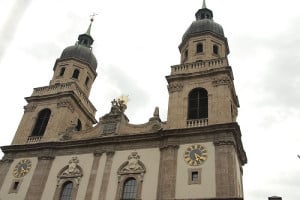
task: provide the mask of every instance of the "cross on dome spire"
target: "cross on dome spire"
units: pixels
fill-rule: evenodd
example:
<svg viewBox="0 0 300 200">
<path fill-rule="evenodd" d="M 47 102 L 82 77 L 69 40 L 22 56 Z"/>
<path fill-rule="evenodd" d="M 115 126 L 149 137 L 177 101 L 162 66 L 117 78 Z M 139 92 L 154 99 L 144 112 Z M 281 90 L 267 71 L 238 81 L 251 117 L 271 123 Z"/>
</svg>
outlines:
<svg viewBox="0 0 300 200">
<path fill-rule="evenodd" d="M 84 34 L 79 35 L 77 44 L 85 46 L 89 48 L 91 48 L 91 44 L 92 45 L 94 41 L 91 35 L 91 30 L 92 24 L 94 20 L 94 16 L 98 15 L 96 13 L 92 13 L 94 14 L 90 15 L 90 22 L 89 26 L 87 30 Z"/>
</svg>

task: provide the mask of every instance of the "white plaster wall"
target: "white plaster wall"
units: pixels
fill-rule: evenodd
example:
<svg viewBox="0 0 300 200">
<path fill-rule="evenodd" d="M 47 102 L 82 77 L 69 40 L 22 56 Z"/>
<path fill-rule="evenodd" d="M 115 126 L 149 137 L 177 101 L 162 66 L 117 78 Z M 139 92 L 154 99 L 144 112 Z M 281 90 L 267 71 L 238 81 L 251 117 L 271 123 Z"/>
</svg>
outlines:
<svg viewBox="0 0 300 200">
<path fill-rule="evenodd" d="M 93 159 L 94 155 L 92 154 L 79 154 L 79 155 L 57 156 L 54 160 L 52 166 L 50 170 L 49 176 L 45 186 L 46 190 L 45 189 L 43 193 L 41 199 L 44 200 L 53 200 L 53 199 L 57 185 L 57 176 L 60 170 L 64 167 L 68 165 L 69 159 L 70 161 L 72 157 L 77 157 L 79 161 L 78 165 L 82 168 L 83 172 L 83 176 L 81 180 L 80 181 L 76 200 L 84 200 L 90 175 L 91 170 L 93 162 Z"/>
<path fill-rule="evenodd" d="M 106 154 L 102 154 L 102 155 L 99 161 L 99 164 L 96 177 L 95 183 L 92 196 L 92 200 L 98 200 L 99 195 L 102 183 L 102 180 L 104 172 L 105 165 L 106 159 Z"/>
<path fill-rule="evenodd" d="M 1 189 L 0 194 L 0 199 L 3 200 L 24 200 L 28 189 L 29 189 L 29 185 L 30 183 L 36 167 L 38 159 L 35 157 L 31 157 L 33 158 L 28 158 L 16 159 L 13 161 L 11 166 L 5 178 L 4 183 Z M 15 167 L 19 161 L 23 160 L 24 159 L 30 159 L 32 163 L 31 169 L 28 174 L 27 174 L 22 178 L 15 178 L 13 175 L 13 171 Z M 8 194 L 11 186 L 13 182 L 13 180 L 20 180 L 22 181 L 19 187 L 19 189 L 17 193 L 12 193 Z"/>
<path fill-rule="evenodd" d="M 160 150 L 157 148 L 153 148 L 151 149 L 139 149 L 135 150 L 138 154 L 140 157 L 140 161 L 143 162 L 146 168 L 146 172 L 144 176 L 144 180 L 142 184 L 142 193 L 141 198 L 144 200 L 152 200 L 156 199 L 157 188 L 158 180 L 159 167 L 160 155 Z M 109 200 L 115 199 L 117 188 L 118 180 L 117 175 L 117 171 L 120 166 L 126 161 L 128 160 L 128 156 L 133 152 L 133 150 L 129 150 L 127 151 L 119 151 L 115 152 L 113 160 L 112 167 L 111 171 L 106 199 Z"/>
<path fill-rule="evenodd" d="M 214 146 L 212 142 L 206 143 L 197 143 L 180 145 L 179 150 L 178 148 L 177 166 L 176 187 L 176 191 L 175 198 L 181 199 L 196 198 L 211 198 L 216 196 L 215 163 L 215 151 Z M 199 166 L 191 166 L 186 163 L 184 159 L 184 153 L 189 145 L 199 144 L 203 146 L 207 149 L 208 154 L 207 159 L 204 163 Z M 196 184 L 188 185 L 188 169 L 192 169 L 196 169 L 201 168 L 201 184 Z"/>
</svg>

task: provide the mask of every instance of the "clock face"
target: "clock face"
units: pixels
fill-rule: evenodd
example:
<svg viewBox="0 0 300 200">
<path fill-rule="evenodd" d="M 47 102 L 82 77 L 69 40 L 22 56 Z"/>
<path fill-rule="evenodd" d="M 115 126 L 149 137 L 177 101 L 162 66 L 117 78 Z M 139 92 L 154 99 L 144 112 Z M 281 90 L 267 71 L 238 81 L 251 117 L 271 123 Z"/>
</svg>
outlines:
<svg viewBox="0 0 300 200">
<path fill-rule="evenodd" d="M 31 161 L 27 159 L 23 159 L 25 160 L 21 160 L 15 167 L 13 171 L 13 173 L 14 177 L 19 178 L 23 177 L 30 171 L 31 167 Z"/>
<path fill-rule="evenodd" d="M 204 147 L 198 144 L 194 144 L 194 145 L 189 146 L 184 153 L 184 159 L 188 165 L 193 166 L 197 166 L 203 163 L 207 158 L 207 149 Z"/>
</svg>

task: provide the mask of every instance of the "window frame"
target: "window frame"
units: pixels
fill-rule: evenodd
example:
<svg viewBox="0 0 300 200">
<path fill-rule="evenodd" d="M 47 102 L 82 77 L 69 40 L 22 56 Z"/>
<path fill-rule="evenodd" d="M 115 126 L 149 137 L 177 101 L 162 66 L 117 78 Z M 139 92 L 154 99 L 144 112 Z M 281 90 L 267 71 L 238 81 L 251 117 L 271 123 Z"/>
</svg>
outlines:
<svg viewBox="0 0 300 200">
<path fill-rule="evenodd" d="M 132 200 L 136 199 L 137 195 L 137 180 L 135 178 L 131 177 L 130 177 L 126 179 L 123 184 L 122 191 L 121 199 L 124 200 Z M 129 185 L 132 183 L 134 183 L 133 185 Z M 126 196 L 127 195 L 129 196 Z"/>
<path fill-rule="evenodd" d="M 204 53 L 204 46 L 202 42 L 200 42 L 196 44 L 196 53 L 199 54 Z M 199 48 L 200 47 L 202 48 Z M 200 52 L 200 50 L 201 50 L 201 51 Z"/>
<path fill-rule="evenodd" d="M 197 184 L 201 184 L 201 175 L 202 169 L 200 168 L 189 168 L 188 171 L 188 185 Z M 193 173 L 197 173 L 198 175 L 197 179 L 194 179 L 193 181 Z"/>
<path fill-rule="evenodd" d="M 73 79 L 77 79 L 78 80 L 79 79 L 80 71 L 79 69 L 74 69 L 72 76 Z"/>
<path fill-rule="evenodd" d="M 49 108 L 45 108 L 40 111 L 39 112 L 35 121 L 35 123 L 32 130 L 31 135 L 32 136 L 38 136 L 40 137 L 44 135 L 45 133 L 51 117 L 51 113 L 52 113 L 50 109 Z"/>
<path fill-rule="evenodd" d="M 72 199 L 72 195 L 74 188 L 74 183 L 71 181 L 65 181 L 62 186 L 60 193 L 59 200 L 68 200 Z M 69 186 L 71 183 L 71 188 L 67 188 L 68 184 Z M 62 195 L 65 195 L 64 192 L 67 191 L 66 197 Z M 66 198 L 68 199 L 65 199 Z"/>
<path fill-rule="evenodd" d="M 187 119 L 190 120 L 203 119 L 207 119 L 208 117 L 208 93 L 206 89 L 199 87 L 200 88 L 195 88 L 190 91 L 188 95 L 188 100 Z M 201 95 L 203 94 L 199 94 L 203 92 L 205 94 Z M 193 97 L 195 95 L 198 97 Z M 193 105 L 196 104 L 198 105 Z"/>
<path fill-rule="evenodd" d="M 215 55 L 219 55 L 219 46 L 215 44 L 213 46 L 213 54 Z"/>
<path fill-rule="evenodd" d="M 65 67 L 61 67 L 59 74 L 60 78 L 61 77 L 64 75 L 66 68 Z"/>
</svg>

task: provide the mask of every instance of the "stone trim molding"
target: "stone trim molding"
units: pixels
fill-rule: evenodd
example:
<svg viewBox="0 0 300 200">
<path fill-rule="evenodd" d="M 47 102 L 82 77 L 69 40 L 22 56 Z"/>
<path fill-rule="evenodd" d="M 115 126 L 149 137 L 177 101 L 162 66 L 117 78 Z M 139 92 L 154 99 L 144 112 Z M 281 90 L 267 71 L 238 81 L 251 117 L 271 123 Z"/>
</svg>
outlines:
<svg viewBox="0 0 300 200">
<path fill-rule="evenodd" d="M 85 197 L 85 200 L 91 200 L 94 189 L 97 173 L 99 166 L 100 159 L 103 152 L 101 151 L 96 150 L 94 153 L 94 157 L 91 171 L 90 175 L 87 189 Z"/>
<path fill-rule="evenodd" d="M 25 200 L 40 200 L 48 178 L 51 167 L 52 167 L 53 159 L 38 159 L 38 162 L 33 174 L 31 181 L 29 185 L 30 185 L 27 191 L 26 195 Z"/>
<path fill-rule="evenodd" d="M 114 153 L 116 152 L 112 151 L 107 151 L 106 154 L 106 161 L 103 176 L 100 191 L 98 199 L 101 200 L 105 200 L 106 198 L 107 190 L 109 182 L 110 174 L 111 174 L 111 170 L 113 159 Z"/>
<path fill-rule="evenodd" d="M 174 145 L 168 144 L 166 145 L 162 145 L 160 148 L 160 156 L 159 173 L 157 193 L 157 199 L 175 199 L 176 181 L 177 160 L 178 152 L 178 145 Z"/>
</svg>

